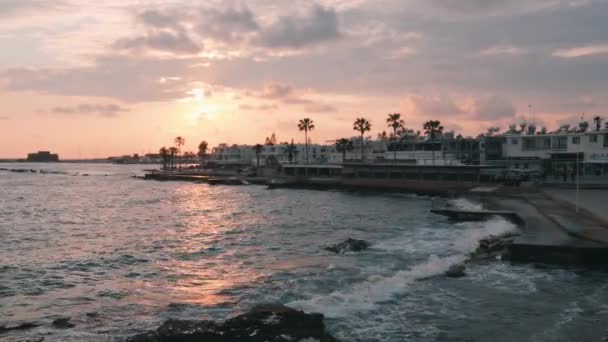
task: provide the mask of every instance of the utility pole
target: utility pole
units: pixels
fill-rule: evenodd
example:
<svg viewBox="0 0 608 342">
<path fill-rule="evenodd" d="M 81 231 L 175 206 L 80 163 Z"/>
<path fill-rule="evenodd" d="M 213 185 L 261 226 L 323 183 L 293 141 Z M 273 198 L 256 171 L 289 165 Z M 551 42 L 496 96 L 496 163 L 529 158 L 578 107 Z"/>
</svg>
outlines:
<svg viewBox="0 0 608 342">
<path fill-rule="evenodd" d="M 579 143 L 576 152 L 576 201 L 575 199 L 576 207 L 576 212 L 578 215 L 579 211 L 579 153 L 581 140 L 580 142 L 580 135 L 579 137 Z"/>
</svg>

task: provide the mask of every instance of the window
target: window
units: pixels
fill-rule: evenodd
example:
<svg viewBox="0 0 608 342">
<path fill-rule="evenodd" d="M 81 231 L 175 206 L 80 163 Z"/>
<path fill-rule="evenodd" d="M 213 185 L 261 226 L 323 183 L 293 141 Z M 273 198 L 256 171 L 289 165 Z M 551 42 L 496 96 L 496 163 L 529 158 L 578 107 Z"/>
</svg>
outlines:
<svg viewBox="0 0 608 342">
<path fill-rule="evenodd" d="M 519 169 L 519 163 L 515 163 L 514 166 L 515 169 Z"/>
<path fill-rule="evenodd" d="M 522 146 L 523 150 L 536 150 L 537 148 L 536 143 L 536 139 L 534 138 L 523 138 L 523 142 Z"/>
<path fill-rule="evenodd" d="M 511 144 L 516 145 L 518 144 L 518 138 L 512 138 L 511 140 Z"/>
<path fill-rule="evenodd" d="M 597 134 L 593 134 L 589 136 L 589 139 L 591 143 L 597 143 L 598 139 L 598 135 Z"/>
<path fill-rule="evenodd" d="M 573 136 L 572 139 L 572 144 L 580 144 L 580 136 Z"/>
<path fill-rule="evenodd" d="M 567 137 L 554 137 L 552 143 L 552 148 L 555 150 L 565 150 L 567 149 L 568 141 Z"/>
<path fill-rule="evenodd" d="M 524 163 L 523 166 L 524 169 L 528 169 L 529 168 L 529 164 L 528 163 Z"/>
<path fill-rule="evenodd" d="M 604 147 L 608 147 L 608 134 L 604 134 L 604 140 L 603 145 Z"/>
</svg>

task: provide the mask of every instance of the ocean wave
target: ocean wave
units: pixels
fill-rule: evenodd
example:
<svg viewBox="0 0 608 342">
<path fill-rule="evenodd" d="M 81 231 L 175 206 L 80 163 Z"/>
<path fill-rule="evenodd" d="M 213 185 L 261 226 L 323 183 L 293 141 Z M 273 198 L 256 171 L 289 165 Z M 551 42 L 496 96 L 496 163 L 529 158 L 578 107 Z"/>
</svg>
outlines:
<svg viewBox="0 0 608 342">
<path fill-rule="evenodd" d="M 441 257 L 434 254 L 430 255 L 426 260 L 413 266 L 409 269 L 398 271 L 390 276 L 371 275 L 366 281 L 356 284 L 347 290 L 338 290 L 326 295 L 317 295 L 307 299 L 292 301 L 286 305 L 311 312 L 320 312 L 329 317 L 335 318 L 347 316 L 353 313 L 373 310 L 378 303 L 389 301 L 396 295 L 406 292 L 409 286 L 418 280 L 427 278 L 444 273 L 453 265 L 464 262 L 467 258 L 469 253 L 476 249 L 479 239 L 492 235 L 500 235 L 516 229 L 514 225 L 502 219 L 496 219 L 482 223 L 478 223 L 463 231 L 460 237 L 450 243 L 446 248 L 451 250 L 453 254 Z"/>
</svg>

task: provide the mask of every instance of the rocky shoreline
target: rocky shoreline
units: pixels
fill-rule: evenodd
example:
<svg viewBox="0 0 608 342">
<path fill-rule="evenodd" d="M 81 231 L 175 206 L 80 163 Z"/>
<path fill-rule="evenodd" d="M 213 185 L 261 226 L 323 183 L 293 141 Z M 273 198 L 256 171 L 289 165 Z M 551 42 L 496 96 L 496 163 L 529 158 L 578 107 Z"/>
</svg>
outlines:
<svg viewBox="0 0 608 342">
<path fill-rule="evenodd" d="M 190 341 L 223 342 L 242 341 L 246 342 L 283 341 L 304 341 L 337 342 L 338 340 L 327 332 L 323 321 L 324 315 L 317 313 L 307 313 L 277 304 L 262 304 L 254 307 L 247 312 L 219 323 L 214 321 L 168 320 L 156 330 L 133 336 L 125 341 L 130 342 L 185 342 Z"/>
</svg>

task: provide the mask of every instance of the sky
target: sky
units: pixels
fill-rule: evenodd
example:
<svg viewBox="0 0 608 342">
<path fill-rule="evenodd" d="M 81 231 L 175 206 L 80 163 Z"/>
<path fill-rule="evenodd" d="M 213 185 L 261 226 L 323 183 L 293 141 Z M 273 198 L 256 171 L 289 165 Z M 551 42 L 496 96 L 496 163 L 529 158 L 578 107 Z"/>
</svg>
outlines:
<svg viewBox="0 0 608 342">
<path fill-rule="evenodd" d="M 25 157 L 28 152 L 43 150 L 58 152 L 61 158 L 89 158 L 158 151 L 159 147 L 172 145 L 175 136 L 186 138 L 185 150 L 194 151 L 201 140 L 211 143 L 261 143 L 274 132 L 280 141 L 304 142 L 304 136 L 297 128 L 297 121 L 305 116 L 314 120 L 316 128 L 310 135 L 313 142 L 320 143 L 355 135 L 351 122 L 363 116 L 372 122 L 372 136 L 386 129 L 386 114 L 400 112 L 408 128 L 420 130 L 424 120 L 440 120 L 446 129 L 471 137 L 495 125 L 505 130 L 509 124 L 527 121 L 553 130 L 561 124 L 608 115 L 608 0 L 253 0 L 249 1 L 133 0 L 0 0 L 0 158 Z"/>
</svg>

